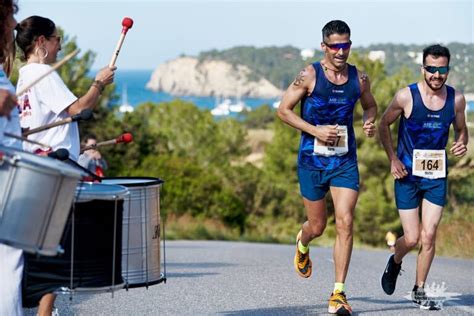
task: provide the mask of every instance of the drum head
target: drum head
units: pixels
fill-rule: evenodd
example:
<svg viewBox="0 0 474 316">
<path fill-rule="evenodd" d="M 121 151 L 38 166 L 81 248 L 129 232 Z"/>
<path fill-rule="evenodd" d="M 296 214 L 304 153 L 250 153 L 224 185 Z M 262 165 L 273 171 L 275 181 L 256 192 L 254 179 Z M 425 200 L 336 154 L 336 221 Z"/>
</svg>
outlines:
<svg viewBox="0 0 474 316">
<path fill-rule="evenodd" d="M 111 177 L 109 178 L 104 178 L 100 181 L 105 184 L 109 184 L 122 185 L 128 187 L 136 187 L 156 185 L 162 184 L 165 182 L 159 178 L 147 177 Z"/>
<path fill-rule="evenodd" d="M 129 192 L 127 188 L 123 186 L 117 185 L 97 183 L 87 182 L 80 182 L 76 188 L 76 202 L 84 202 L 92 200 L 110 200 L 123 199 Z"/>
</svg>

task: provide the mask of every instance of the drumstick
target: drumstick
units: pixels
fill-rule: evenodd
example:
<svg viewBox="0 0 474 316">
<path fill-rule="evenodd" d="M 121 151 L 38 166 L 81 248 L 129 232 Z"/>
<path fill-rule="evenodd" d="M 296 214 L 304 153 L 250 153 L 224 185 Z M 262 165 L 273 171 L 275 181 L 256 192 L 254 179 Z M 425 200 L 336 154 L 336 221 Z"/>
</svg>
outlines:
<svg viewBox="0 0 474 316">
<path fill-rule="evenodd" d="M 109 140 L 100 142 L 94 145 L 92 145 L 86 146 L 81 149 L 81 153 L 85 151 L 85 150 L 94 149 L 101 146 L 114 144 L 121 143 L 128 143 L 133 141 L 133 137 L 131 133 L 125 133 L 121 135 L 114 139 Z"/>
<path fill-rule="evenodd" d="M 27 136 L 33 134 L 58 126 L 81 120 L 88 120 L 92 118 L 93 117 L 93 113 L 91 109 L 84 109 L 79 113 L 71 116 L 63 120 L 62 120 L 41 126 L 27 131 L 23 133 L 23 136 Z"/>
<path fill-rule="evenodd" d="M 4 132 L 4 135 L 8 137 L 16 139 L 27 142 L 37 145 L 41 146 L 41 147 L 50 149 L 52 147 L 50 146 L 33 140 L 29 140 L 29 139 L 23 136 L 13 134 L 6 132 Z"/>
<path fill-rule="evenodd" d="M 87 174 L 95 179 L 100 181 L 102 178 L 86 168 L 85 168 L 79 164 L 75 161 L 69 158 L 68 158 L 63 161 L 70 165 L 75 167 L 83 171 Z"/>
<path fill-rule="evenodd" d="M 49 70 L 45 73 L 41 75 L 16 93 L 17 96 L 21 96 L 23 94 L 29 89 L 47 76 L 59 68 L 72 58 L 77 55 L 80 51 L 79 49 L 74 50 L 74 51 L 67 55 L 61 60 L 53 65 L 50 70 Z"/>
<path fill-rule="evenodd" d="M 133 21 L 130 17 L 125 17 L 122 21 L 122 26 L 123 26 L 121 34 L 114 53 L 111 59 L 109 66 L 110 68 L 114 67 L 116 61 L 123 43 L 126 35 L 129 29 L 131 29 L 133 25 Z"/>
</svg>

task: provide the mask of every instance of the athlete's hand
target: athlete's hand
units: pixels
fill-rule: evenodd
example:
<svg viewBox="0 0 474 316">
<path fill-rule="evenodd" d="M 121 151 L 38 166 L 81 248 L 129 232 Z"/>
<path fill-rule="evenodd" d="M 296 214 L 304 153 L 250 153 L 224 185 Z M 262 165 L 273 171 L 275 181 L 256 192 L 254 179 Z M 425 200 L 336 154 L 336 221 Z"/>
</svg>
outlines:
<svg viewBox="0 0 474 316">
<path fill-rule="evenodd" d="M 461 157 L 465 155 L 467 151 L 467 147 L 464 143 L 460 142 L 453 142 L 453 144 L 450 150 L 451 153 L 457 157 Z"/>
<path fill-rule="evenodd" d="M 391 161 L 391 172 L 394 178 L 397 179 L 401 179 L 407 176 L 409 174 L 408 173 L 404 164 L 397 158 L 395 158 L 395 159 Z"/>
<path fill-rule="evenodd" d="M 374 137 L 375 133 L 375 124 L 372 122 L 368 122 L 366 121 L 363 126 L 363 128 L 364 132 L 367 137 Z"/>
<path fill-rule="evenodd" d="M 15 95 L 11 94 L 8 90 L 2 89 L 0 89 L 0 116 L 5 116 L 9 117 L 9 115 L 11 111 L 17 104 L 17 99 Z"/>
<path fill-rule="evenodd" d="M 339 125 L 317 125 L 315 129 L 315 135 L 313 135 L 323 142 L 328 143 L 332 143 L 336 141 L 338 133 L 337 129 Z"/>
</svg>

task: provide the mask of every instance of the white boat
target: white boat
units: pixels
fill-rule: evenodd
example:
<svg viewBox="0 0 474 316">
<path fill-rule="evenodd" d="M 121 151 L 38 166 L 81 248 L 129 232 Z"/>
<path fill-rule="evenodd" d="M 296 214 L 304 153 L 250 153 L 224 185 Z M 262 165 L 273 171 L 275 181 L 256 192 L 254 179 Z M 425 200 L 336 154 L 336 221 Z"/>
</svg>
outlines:
<svg viewBox="0 0 474 316">
<path fill-rule="evenodd" d="M 229 110 L 232 112 L 239 113 L 245 110 L 246 111 L 251 111 L 251 108 L 244 103 L 244 102 L 239 99 L 234 103 L 229 104 Z"/>
<path fill-rule="evenodd" d="M 226 99 L 221 102 L 218 101 L 218 99 L 216 99 L 215 106 L 211 111 L 211 114 L 215 116 L 225 116 L 230 114 L 230 99 Z"/>
<path fill-rule="evenodd" d="M 277 101 L 273 102 L 272 107 L 273 105 L 273 108 L 277 109 L 279 106 L 281 102 L 281 100 L 275 100 Z"/>
<path fill-rule="evenodd" d="M 233 103 L 231 99 L 230 98 L 226 98 L 221 102 L 216 102 L 216 106 L 211 110 L 211 114 L 215 116 L 221 116 L 228 115 L 232 112 L 235 113 L 239 113 L 245 110 L 246 111 L 251 111 L 251 107 L 247 106 L 244 102 L 239 99 Z"/>
<path fill-rule="evenodd" d="M 122 105 L 119 106 L 119 112 L 124 113 L 128 112 L 129 113 L 134 111 L 134 110 L 133 106 L 128 103 L 127 90 L 127 89 L 126 85 L 123 86 L 122 95 Z"/>
</svg>

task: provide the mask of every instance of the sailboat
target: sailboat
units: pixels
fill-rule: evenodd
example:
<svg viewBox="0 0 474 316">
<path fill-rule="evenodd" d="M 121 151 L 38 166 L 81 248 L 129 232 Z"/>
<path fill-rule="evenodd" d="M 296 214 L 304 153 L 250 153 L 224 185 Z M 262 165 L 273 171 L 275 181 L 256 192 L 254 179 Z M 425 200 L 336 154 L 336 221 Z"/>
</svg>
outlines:
<svg viewBox="0 0 474 316">
<path fill-rule="evenodd" d="M 230 114 L 229 106 L 230 104 L 230 100 L 228 99 L 226 99 L 222 102 L 220 102 L 219 98 L 216 98 L 215 101 L 215 107 L 211 110 L 211 114 L 214 116 L 225 116 Z"/>
<path fill-rule="evenodd" d="M 122 105 L 120 105 L 119 110 L 119 112 L 124 113 L 129 112 L 129 113 L 134 111 L 134 110 L 133 106 L 128 103 L 127 90 L 127 86 L 125 85 L 123 85 L 122 94 Z"/>
<path fill-rule="evenodd" d="M 281 102 L 280 98 L 279 100 L 275 100 L 272 104 L 272 107 L 276 109 L 280 107 L 279 106 Z"/>
</svg>

